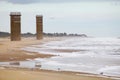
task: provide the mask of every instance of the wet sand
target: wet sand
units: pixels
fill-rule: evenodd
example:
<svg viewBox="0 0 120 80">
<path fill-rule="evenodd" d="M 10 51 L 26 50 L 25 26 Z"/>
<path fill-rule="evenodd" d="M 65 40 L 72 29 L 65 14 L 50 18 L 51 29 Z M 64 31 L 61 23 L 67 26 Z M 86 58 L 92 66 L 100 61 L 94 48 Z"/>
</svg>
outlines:
<svg viewBox="0 0 120 80">
<path fill-rule="evenodd" d="M 2 67 L 0 67 L 0 80 L 19 80 L 17 79 L 22 80 L 111 80 L 113 79 L 105 78 L 97 77 L 96 75 L 94 76 L 87 76 L 83 74 L 84 75 L 76 75 L 74 72 L 74 74 L 71 72 L 66 72 L 54 71 L 38 70 L 21 69 L 9 69 Z M 23 41 L 10 41 L 10 39 L 8 38 L 0 38 L 0 62 L 5 61 L 19 61 L 28 59 L 32 59 L 40 57 L 40 58 L 44 58 L 53 56 L 53 55 L 37 54 L 39 53 L 29 52 L 21 50 L 21 48 L 31 45 L 38 44 L 44 44 L 46 42 L 54 40 L 60 40 L 60 38 L 45 38 L 42 40 L 37 40 L 34 38 L 25 38 L 21 40 Z"/>
</svg>

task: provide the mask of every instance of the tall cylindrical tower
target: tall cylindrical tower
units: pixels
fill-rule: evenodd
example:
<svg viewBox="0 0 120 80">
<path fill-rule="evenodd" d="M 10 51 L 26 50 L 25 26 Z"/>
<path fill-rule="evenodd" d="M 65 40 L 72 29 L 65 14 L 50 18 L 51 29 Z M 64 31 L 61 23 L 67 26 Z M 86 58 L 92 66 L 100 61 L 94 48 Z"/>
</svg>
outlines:
<svg viewBox="0 0 120 80">
<path fill-rule="evenodd" d="M 36 31 L 37 39 L 39 40 L 43 38 L 43 16 L 41 15 L 37 15 L 36 18 Z"/>
<path fill-rule="evenodd" d="M 11 30 L 11 41 L 20 41 L 21 39 L 21 13 L 19 12 L 11 12 L 10 15 L 11 19 L 10 17 Z"/>
</svg>

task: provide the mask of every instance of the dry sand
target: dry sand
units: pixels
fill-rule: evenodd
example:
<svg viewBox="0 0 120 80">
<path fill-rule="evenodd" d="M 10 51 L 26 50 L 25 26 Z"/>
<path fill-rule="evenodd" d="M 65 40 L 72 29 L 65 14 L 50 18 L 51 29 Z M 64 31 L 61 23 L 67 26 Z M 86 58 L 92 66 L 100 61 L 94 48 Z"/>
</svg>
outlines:
<svg viewBox="0 0 120 80">
<path fill-rule="evenodd" d="M 113 79 L 106 78 L 102 78 L 95 76 L 90 76 L 80 75 L 76 75 L 74 72 L 74 74 L 71 72 L 61 72 L 41 70 L 38 71 L 34 70 L 33 71 L 26 69 L 12 69 L 4 68 L 4 69 L 0 67 L 0 80 L 111 80 Z M 21 40 L 23 41 L 10 41 L 10 39 L 8 38 L 0 38 L 0 62 L 5 61 L 19 61 L 23 60 L 36 58 L 40 57 L 42 58 L 46 57 L 50 57 L 54 55 L 37 54 L 39 53 L 37 53 L 24 51 L 20 49 L 22 48 L 29 45 L 38 44 L 42 44 L 48 41 L 56 40 L 60 40 L 60 38 L 46 38 L 43 40 L 37 40 L 34 38 L 25 38 Z"/>
<path fill-rule="evenodd" d="M 37 40 L 34 38 L 22 38 L 22 41 L 10 41 L 10 39 L 8 38 L 0 38 L 0 61 L 18 61 L 25 60 L 30 58 L 31 59 L 41 57 L 39 58 L 50 57 L 53 55 L 40 54 L 33 52 L 32 53 L 30 52 L 24 51 L 20 49 L 22 48 L 29 45 L 38 44 L 44 44 L 42 43 L 54 40 L 60 40 L 57 38 L 46 38 L 43 40 Z"/>
<path fill-rule="evenodd" d="M 40 71 L 35 71 L 27 70 L 13 69 L 0 69 L 0 80 L 111 80 L 113 79 L 105 78 L 98 77 L 96 76 L 97 77 L 93 76 L 88 76 L 82 75 L 78 75 L 74 73 L 61 72 L 49 71 L 42 70 Z"/>
</svg>

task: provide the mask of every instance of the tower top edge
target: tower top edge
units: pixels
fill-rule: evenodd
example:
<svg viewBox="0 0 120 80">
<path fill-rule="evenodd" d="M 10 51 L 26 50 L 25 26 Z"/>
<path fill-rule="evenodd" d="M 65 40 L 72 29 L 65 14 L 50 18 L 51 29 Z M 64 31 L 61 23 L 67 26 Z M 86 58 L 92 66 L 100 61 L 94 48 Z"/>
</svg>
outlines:
<svg viewBox="0 0 120 80">
<path fill-rule="evenodd" d="M 21 13 L 19 12 L 12 12 L 11 11 L 10 16 L 15 15 L 21 16 Z"/>
<path fill-rule="evenodd" d="M 36 17 L 43 17 L 43 15 L 36 15 Z"/>
</svg>

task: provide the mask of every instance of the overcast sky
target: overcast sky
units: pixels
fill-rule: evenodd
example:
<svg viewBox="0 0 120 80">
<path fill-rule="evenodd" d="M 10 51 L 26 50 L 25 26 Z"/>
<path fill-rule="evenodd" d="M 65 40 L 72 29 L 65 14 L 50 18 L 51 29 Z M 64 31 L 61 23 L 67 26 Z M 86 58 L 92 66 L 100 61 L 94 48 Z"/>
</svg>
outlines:
<svg viewBox="0 0 120 80">
<path fill-rule="evenodd" d="M 120 1 L 118 0 L 0 0 L 0 31 L 10 32 L 10 15 L 9 17 L 10 12 L 21 12 L 22 16 L 21 17 L 21 21 L 22 33 L 29 32 L 35 33 L 36 31 L 36 21 L 35 16 L 41 14 L 39 15 L 43 15 L 44 19 L 44 24 L 43 22 L 44 28 L 44 32 L 48 33 L 49 32 L 53 32 L 51 33 L 58 32 L 77 33 L 82 33 L 86 34 L 90 36 L 107 37 L 120 37 Z"/>
</svg>

